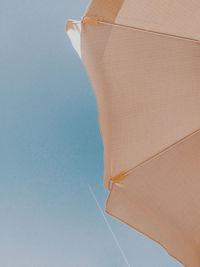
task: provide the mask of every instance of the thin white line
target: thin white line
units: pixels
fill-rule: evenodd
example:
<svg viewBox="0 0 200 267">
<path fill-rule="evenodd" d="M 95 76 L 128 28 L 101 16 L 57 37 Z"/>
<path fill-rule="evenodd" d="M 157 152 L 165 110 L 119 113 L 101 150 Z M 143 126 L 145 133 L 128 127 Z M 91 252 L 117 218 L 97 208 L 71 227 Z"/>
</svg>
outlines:
<svg viewBox="0 0 200 267">
<path fill-rule="evenodd" d="M 125 254 L 122 249 L 117 238 L 112 229 L 102 209 L 94 193 L 94 192 L 91 187 L 89 183 L 88 186 L 89 190 L 97 205 L 97 206 L 99 209 L 102 215 L 107 226 L 111 233 L 116 244 L 119 249 L 124 260 L 128 267 L 132 267 L 131 266 L 128 261 Z"/>
</svg>

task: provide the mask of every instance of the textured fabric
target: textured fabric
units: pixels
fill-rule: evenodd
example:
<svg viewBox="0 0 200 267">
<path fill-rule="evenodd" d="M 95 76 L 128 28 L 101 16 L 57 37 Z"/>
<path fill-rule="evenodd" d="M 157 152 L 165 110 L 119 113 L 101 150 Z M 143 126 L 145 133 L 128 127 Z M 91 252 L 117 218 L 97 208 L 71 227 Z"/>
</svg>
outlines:
<svg viewBox="0 0 200 267">
<path fill-rule="evenodd" d="M 103 18 L 103 22 L 97 25 L 68 21 L 67 26 L 67 31 L 86 68 L 97 99 L 99 111 L 99 120 L 104 146 L 104 159 L 105 163 L 104 184 L 110 191 L 106 207 L 106 211 L 159 243 L 174 257 L 187 266 L 192 267 L 200 266 L 200 132 L 200 46 L 198 40 L 200 36 L 200 5 L 198 1 L 175 0 L 172 4 L 170 0 L 161 1 L 157 0 L 149 1 L 144 0 L 104 1 L 95 0 L 91 2 L 86 12 L 87 16 Z M 111 177 L 117 177 L 114 182 L 110 188 Z"/>
<path fill-rule="evenodd" d="M 200 180 L 199 176 L 200 170 L 200 131 L 182 142 L 178 143 L 157 157 L 150 160 L 140 166 L 135 168 L 127 177 L 112 186 L 112 192 L 109 197 L 107 203 L 107 212 L 132 226 L 136 229 L 152 238 L 162 245 L 169 253 L 177 258 L 187 266 L 196 267 L 200 267 Z"/>
<path fill-rule="evenodd" d="M 106 21 L 124 25 L 168 34 L 175 35 L 198 40 L 200 39 L 200 0 L 177 0 L 173 1 L 169 0 L 101 0 L 93 0 L 89 6 L 86 12 L 87 15 L 94 16 L 103 17 Z"/>
<path fill-rule="evenodd" d="M 200 0 L 173 0 L 175 1 L 167 0 L 125 0 L 124 4 L 120 10 L 116 19 L 116 23 L 123 24 L 155 31 L 165 33 L 181 36 L 194 39 L 200 39 Z"/>
<path fill-rule="evenodd" d="M 124 0 L 98 0 L 96 1 L 92 1 L 89 6 L 87 10 L 86 15 L 91 16 L 101 17 L 103 14 L 103 18 L 108 22 L 114 22 L 124 2 Z"/>
</svg>

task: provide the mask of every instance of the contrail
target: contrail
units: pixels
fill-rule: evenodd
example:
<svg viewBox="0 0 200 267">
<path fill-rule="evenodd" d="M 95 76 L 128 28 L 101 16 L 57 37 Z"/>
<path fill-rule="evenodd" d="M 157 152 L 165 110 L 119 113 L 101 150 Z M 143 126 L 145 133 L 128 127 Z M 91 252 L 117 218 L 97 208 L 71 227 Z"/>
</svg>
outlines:
<svg viewBox="0 0 200 267">
<path fill-rule="evenodd" d="M 91 187 L 89 183 L 88 186 L 89 190 L 97 205 L 97 206 L 99 209 L 102 215 L 107 226 L 111 233 L 116 244 L 119 249 L 124 260 L 128 267 L 132 267 L 131 266 L 128 261 L 125 254 L 120 245 L 118 240 L 109 223 L 99 203 L 96 197 L 94 192 Z"/>
</svg>

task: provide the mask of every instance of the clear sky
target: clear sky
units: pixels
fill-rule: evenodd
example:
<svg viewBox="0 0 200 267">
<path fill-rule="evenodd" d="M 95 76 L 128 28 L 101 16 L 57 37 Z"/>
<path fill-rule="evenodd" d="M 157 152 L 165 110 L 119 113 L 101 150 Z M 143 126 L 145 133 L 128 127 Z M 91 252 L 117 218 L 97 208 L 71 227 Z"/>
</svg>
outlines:
<svg viewBox="0 0 200 267">
<path fill-rule="evenodd" d="M 65 21 L 69 18 L 79 19 L 87 6 L 89 0 L 61 0 L 57 1 L 49 0 L 29 0 L 7 1 L 0 1 L 0 32 L 1 36 L 0 51 L 0 167 L 0 266 L 5 267 L 122 267 L 126 265 L 88 189 L 88 183 L 91 185 L 103 209 L 108 192 L 103 188 L 103 147 L 98 124 L 98 112 L 95 98 L 85 70 L 78 56 L 73 49 L 65 32 Z M 173 259 L 157 244 L 118 221 L 106 215 L 132 267 L 176 267 L 182 266 Z"/>
</svg>

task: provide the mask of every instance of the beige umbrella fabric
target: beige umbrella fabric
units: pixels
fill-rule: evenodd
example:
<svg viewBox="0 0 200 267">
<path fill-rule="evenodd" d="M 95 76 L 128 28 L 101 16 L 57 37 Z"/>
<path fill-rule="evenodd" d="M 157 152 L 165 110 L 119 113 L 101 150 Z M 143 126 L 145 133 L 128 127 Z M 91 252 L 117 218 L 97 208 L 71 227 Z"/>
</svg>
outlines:
<svg viewBox="0 0 200 267">
<path fill-rule="evenodd" d="M 110 191 L 106 206 L 106 212 L 131 226 L 157 242 L 165 248 L 168 253 L 186 266 L 193 267 L 200 267 L 200 43 L 200 2 L 196 0 L 189 1 L 183 0 L 172 1 L 168 0 L 92 0 L 81 22 L 67 21 L 66 29 L 74 47 L 80 56 L 86 68 L 98 102 L 100 127 L 104 144 L 104 159 L 105 165 L 104 184 Z"/>
</svg>

